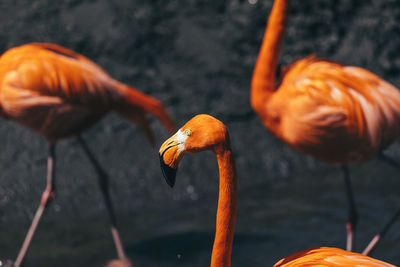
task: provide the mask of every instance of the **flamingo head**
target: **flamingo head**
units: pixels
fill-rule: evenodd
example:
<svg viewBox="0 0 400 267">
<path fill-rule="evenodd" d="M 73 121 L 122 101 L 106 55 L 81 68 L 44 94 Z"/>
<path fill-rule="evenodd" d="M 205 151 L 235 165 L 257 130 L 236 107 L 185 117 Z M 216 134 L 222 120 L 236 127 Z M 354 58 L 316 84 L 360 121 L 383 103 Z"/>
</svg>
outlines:
<svg viewBox="0 0 400 267">
<path fill-rule="evenodd" d="M 165 179 L 166 179 L 167 184 L 173 187 L 175 183 L 176 174 L 179 163 L 185 153 L 195 153 L 207 150 L 215 151 L 222 146 L 229 146 L 228 132 L 224 124 L 220 121 L 209 115 L 202 114 L 194 117 L 190 120 L 172 136 L 164 142 L 160 148 L 159 152 L 161 168 Z"/>
</svg>

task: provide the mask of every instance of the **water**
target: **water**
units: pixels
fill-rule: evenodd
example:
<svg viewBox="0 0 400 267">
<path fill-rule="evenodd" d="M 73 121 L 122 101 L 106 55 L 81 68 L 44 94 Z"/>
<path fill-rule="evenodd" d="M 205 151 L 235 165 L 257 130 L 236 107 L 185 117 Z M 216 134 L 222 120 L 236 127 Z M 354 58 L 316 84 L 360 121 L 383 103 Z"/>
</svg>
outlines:
<svg viewBox="0 0 400 267">
<path fill-rule="evenodd" d="M 251 109 L 249 103 L 249 84 L 271 1 L 248 2 L 244 1 L 165 1 L 113 1 L 99 0 L 83 2 L 71 0 L 56 4 L 52 1 L 24 1 L 0 4 L 0 51 L 19 44 L 35 41 L 55 42 L 84 54 L 101 65 L 113 76 L 163 101 L 180 126 L 197 113 L 208 113 L 222 120 L 229 128 L 239 176 L 239 206 L 231 266 L 270 266 L 281 258 L 299 250 L 315 246 L 330 246 L 345 247 L 346 202 L 340 169 L 299 154 L 275 139 L 262 125 Z M 152 148 L 137 128 L 112 113 L 83 135 L 112 178 L 111 188 L 123 239 L 129 255 L 137 266 L 205 266 L 209 264 L 214 233 L 218 178 L 216 160 L 211 152 L 186 156 L 181 165 L 174 189 L 170 189 L 163 180 L 158 161 L 157 148 Z M 312 53 L 346 64 L 358 65 L 369 69 L 396 85 L 400 86 L 399 23 L 400 5 L 394 1 L 293 1 L 291 16 L 281 59 L 282 65 Z M 108 222 L 93 170 L 76 141 L 70 138 L 57 145 L 57 197 L 45 215 L 26 258 L 26 266 L 101 266 L 116 256 L 108 229 Z M 2 120 L 0 127 L 1 141 L 0 166 L 1 173 L 0 194 L 0 259 L 15 257 L 39 201 L 44 184 L 47 145 L 43 139 L 14 123 Z M 351 166 L 351 171 L 360 217 L 356 246 L 359 252 L 400 205 L 400 197 L 396 190 L 400 183 L 399 174 L 394 168 L 375 160 L 367 164 Z M 400 225 L 398 221 L 374 253 L 374 257 L 400 265 Z M 159 144 L 169 135 L 153 117 L 152 126 Z M 400 145 L 397 141 L 387 152 L 396 159 L 400 156 Z"/>
</svg>

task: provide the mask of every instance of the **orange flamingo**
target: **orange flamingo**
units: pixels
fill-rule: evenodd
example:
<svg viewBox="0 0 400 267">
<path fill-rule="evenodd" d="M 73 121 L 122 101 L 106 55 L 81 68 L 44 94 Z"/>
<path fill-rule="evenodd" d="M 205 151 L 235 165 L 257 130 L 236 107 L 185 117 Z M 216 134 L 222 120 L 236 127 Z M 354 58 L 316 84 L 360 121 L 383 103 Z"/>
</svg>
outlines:
<svg viewBox="0 0 400 267">
<path fill-rule="evenodd" d="M 263 40 L 254 71 L 251 84 L 251 105 L 265 126 L 277 137 L 295 149 L 323 161 L 335 164 L 342 165 L 349 208 L 348 220 L 346 225 L 347 233 L 347 250 L 352 250 L 355 229 L 357 222 L 357 214 L 347 164 L 363 162 L 374 157 L 399 136 L 400 132 L 400 92 L 392 85 L 365 69 L 341 65 L 309 56 L 290 65 L 281 80 L 279 86 L 275 88 L 275 75 L 289 11 L 289 0 L 275 0 L 268 21 Z M 400 214 L 400 209 L 393 217 L 381 233 L 373 239 L 375 244 L 386 231 L 395 218 Z M 367 255 L 373 246 L 364 251 Z M 381 155 L 381 159 L 391 160 L 385 156 Z"/>
<path fill-rule="evenodd" d="M 120 261 L 128 261 L 121 242 L 111 201 L 108 188 L 108 177 L 84 141 L 79 135 L 84 130 L 88 128 L 109 112 L 114 111 L 139 126 L 145 133 L 151 143 L 155 143 L 146 114 L 149 113 L 155 115 L 171 133 L 174 132 L 174 122 L 166 112 L 164 106 L 157 100 L 113 79 L 100 67 L 85 57 L 75 52 L 54 44 L 44 43 L 32 43 L 10 49 L 3 54 L 0 58 L 0 115 L 4 118 L 16 121 L 45 137 L 49 144 L 49 154 L 47 166 L 47 185 L 36 213 L 21 249 L 14 264 L 17 267 L 21 265 L 37 226 L 44 211 L 50 202 L 55 196 L 54 179 L 55 173 L 55 144 L 58 139 L 73 136 L 78 136 L 78 140 L 98 173 L 100 187 L 103 194 L 111 222 L 111 231 Z"/>
<path fill-rule="evenodd" d="M 175 183 L 175 179 L 178 166 L 185 153 L 196 153 L 208 150 L 213 151 L 216 155 L 220 177 L 219 180 L 219 192 L 216 225 L 216 230 L 211 259 L 211 267 L 231 267 L 231 255 L 237 209 L 237 203 L 238 179 L 233 155 L 230 144 L 229 134 L 224 124 L 220 121 L 208 115 L 201 114 L 194 117 L 178 130 L 177 133 L 165 141 L 160 148 L 159 153 L 162 172 L 168 184 L 172 187 Z M 275 266 L 337 266 L 377 266 L 375 267 L 395 266 L 388 263 L 383 262 L 361 254 L 346 251 L 336 248 L 321 247 L 301 251 L 279 261 Z"/>
</svg>

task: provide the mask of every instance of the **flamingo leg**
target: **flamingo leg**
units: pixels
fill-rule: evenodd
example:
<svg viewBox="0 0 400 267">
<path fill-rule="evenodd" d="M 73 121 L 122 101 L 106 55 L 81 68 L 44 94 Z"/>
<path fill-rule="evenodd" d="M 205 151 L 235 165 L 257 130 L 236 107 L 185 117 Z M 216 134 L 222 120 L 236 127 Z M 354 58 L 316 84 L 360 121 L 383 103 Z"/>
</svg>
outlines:
<svg viewBox="0 0 400 267">
<path fill-rule="evenodd" d="M 129 262 L 123 247 L 121 239 L 117 225 L 117 222 L 109 191 L 108 180 L 108 175 L 103 169 L 99 163 L 96 159 L 86 143 L 82 137 L 78 135 L 77 139 L 87 156 L 93 165 L 98 175 L 98 180 L 100 188 L 104 198 L 105 204 L 110 220 L 111 228 L 111 232 L 117 252 L 119 259 L 124 262 Z"/>
<path fill-rule="evenodd" d="M 385 235 L 388 230 L 400 215 L 400 207 L 393 216 L 389 220 L 381 231 L 381 232 L 374 236 L 374 237 L 367 246 L 362 253 L 364 255 L 369 255 L 383 236 Z"/>
<path fill-rule="evenodd" d="M 343 165 L 342 168 L 345 185 L 346 189 L 346 193 L 348 201 L 348 217 L 346 225 L 347 236 L 346 249 L 348 251 L 352 251 L 354 247 L 354 237 L 357 224 L 358 220 L 358 216 L 355 203 L 354 198 L 352 187 L 350 179 L 350 175 L 349 170 L 347 165 Z"/>
<path fill-rule="evenodd" d="M 21 266 L 34 234 L 36 230 L 42 216 L 45 210 L 49 205 L 51 201 L 55 196 L 55 187 L 54 183 L 55 175 L 55 167 L 54 169 L 55 161 L 55 144 L 50 144 L 49 148 L 49 152 L 47 166 L 47 180 L 46 187 L 42 195 L 41 201 L 33 219 L 22 246 L 14 263 L 14 266 L 17 267 Z"/>
<path fill-rule="evenodd" d="M 377 244 L 382 238 L 397 219 L 400 215 L 400 207 L 389 220 L 385 225 L 381 231 L 376 235 L 374 237 L 367 246 L 362 253 L 364 255 L 369 255 L 376 246 Z M 385 162 L 398 169 L 400 169 L 400 164 L 391 158 L 385 155 L 381 152 L 378 157 L 378 159 Z"/>
</svg>

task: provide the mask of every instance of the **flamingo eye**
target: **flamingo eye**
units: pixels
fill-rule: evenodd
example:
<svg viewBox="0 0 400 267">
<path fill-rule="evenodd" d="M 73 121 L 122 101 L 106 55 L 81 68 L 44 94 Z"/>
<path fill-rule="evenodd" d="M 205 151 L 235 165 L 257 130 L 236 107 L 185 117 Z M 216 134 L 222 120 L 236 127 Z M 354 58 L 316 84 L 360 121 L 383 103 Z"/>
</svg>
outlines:
<svg viewBox="0 0 400 267">
<path fill-rule="evenodd" d="M 188 136 L 189 136 L 193 133 L 188 129 L 186 129 L 185 131 L 184 129 L 184 134 Z"/>
</svg>

